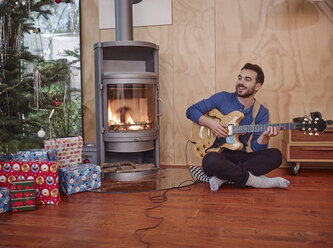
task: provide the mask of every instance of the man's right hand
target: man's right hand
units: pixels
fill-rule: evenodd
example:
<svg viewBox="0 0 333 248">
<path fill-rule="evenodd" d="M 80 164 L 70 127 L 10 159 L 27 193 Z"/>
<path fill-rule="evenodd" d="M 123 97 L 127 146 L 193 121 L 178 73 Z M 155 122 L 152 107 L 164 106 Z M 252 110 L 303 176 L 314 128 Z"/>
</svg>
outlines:
<svg viewBox="0 0 333 248">
<path fill-rule="evenodd" d="M 220 122 L 214 120 L 203 115 L 199 118 L 199 123 L 200 125 L 208 127 L 209 129 L 213 131 L 215 135 L 219 137 L 224 138 L 228 136 L 228 132 L 227 127 L 226 125 Z"/>
</svg>

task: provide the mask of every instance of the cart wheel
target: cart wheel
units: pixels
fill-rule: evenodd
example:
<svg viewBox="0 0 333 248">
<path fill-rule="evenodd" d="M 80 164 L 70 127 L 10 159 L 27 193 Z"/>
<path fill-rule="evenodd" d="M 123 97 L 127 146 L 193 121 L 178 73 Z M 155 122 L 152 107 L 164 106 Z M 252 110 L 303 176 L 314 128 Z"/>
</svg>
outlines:
<svg viewBox="0 0 333 248">
<path fill-rule="evenodd" d="M 300 163 L 298 162 L 294 163 L 291 163 L 291 171 L 292 175 L 296 175 L 298 172 L 300 167 Z"/>
</svg>

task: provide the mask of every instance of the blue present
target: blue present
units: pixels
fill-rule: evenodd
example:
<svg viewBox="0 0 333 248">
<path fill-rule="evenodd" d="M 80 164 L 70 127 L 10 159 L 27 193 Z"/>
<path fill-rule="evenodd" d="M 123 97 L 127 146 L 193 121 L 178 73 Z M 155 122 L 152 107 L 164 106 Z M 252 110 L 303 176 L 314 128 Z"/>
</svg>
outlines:
<svg viewBox="0 0 333 248">
<path fill-rule="evenodd" d="M 0 213 L 3 213 L 11 210 L 11 205 L 10 188 L 8 187 L 0 187 Z"/>
<path fill-rule="evenodd" d="M 88 163 L 86 164 L 80 164 L 76 166 L 59 167 L 60 187 L 60 191 L 68 195 L 81 192 L 99 188 L 101 185 L 101 170 L 100 166 L 92 163 Z"/>
<path fill-rule="evenodd" d="M 57 150 L 53 149 L 54 150 L 48 150 L 41 149 L 37 150 L 25 151 L 20 151 L 14 154 L 8 155 L 3 155 L 0 157 L 0 161 L 11 161 L 22 162 L 41 161 L 39 162 L 46 161 L 57 161 Z"/>
</svg>

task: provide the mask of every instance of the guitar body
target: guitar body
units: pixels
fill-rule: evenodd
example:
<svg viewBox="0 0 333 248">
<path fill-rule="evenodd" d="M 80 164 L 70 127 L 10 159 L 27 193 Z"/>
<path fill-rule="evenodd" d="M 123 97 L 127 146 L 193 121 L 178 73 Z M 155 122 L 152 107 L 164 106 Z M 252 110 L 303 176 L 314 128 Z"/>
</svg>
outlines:
<svg viewBox="0 0 333 248">
<path fill-rule="evenodd" d="M 191 140 L 195 141 L 194 148 L 194 152 L 199 158 L 203 158 L 208 152 L 221 152 L 225 148 L 232 150 L 240 150 L 243 148 L 243 144 L 238 140 L 239 134 L 230 135 L 226 138 L 217 138 L 215 134 L 208 128 L 194 123 L 192 127 L 192 136 Z M 212 109 L 212 110 L 206 113 L 205 116 L 221 122 L 227 126 L 230 125 L 238 126 L 240 121 L 242 120 L 244 116 L 242 112 L 236 111 L 231 112 L 227 115 L 223 115 L 220 111 L 216 109 Z"/>
</svg>

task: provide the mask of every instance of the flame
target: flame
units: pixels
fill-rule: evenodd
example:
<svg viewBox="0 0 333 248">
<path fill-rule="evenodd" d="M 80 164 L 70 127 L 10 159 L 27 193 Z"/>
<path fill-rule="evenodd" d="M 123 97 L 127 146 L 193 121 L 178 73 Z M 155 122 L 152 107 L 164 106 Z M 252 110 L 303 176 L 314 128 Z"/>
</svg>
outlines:
<svg viewBox="0 0 333 248">
<path fill-rule="evenodd" d="M 133 127 L 133 124 L 136 124 L 133 120 L 130 115 L 129 115 L 126 121 L 126 124 L 130 124 L 132 125 L 128 128 L 131 130 L 138 130 L 142 129 L 142 126 L 138 125 L 134 125 Z"/>
<path fill-rule="evenodd" d="M 109 115 L 109 124 L 116 125 L 120 125 L 121 123 L 120 119 L 115 116 L 117 115 L 113 115 L 113 114 L 111 110 L 111 109 L 108 110 L 109 114 L 108 117 Z"/>
<path fill-rule="evenodd" d="M 128 127 L 126 127 L 122 130 L 143 130 L 144 128 L 142 124 L 141 125 L 136 123 L 132 118 L 130 114 L 127 114 L 127 119 L 126 117 L 125 123 L 121 122 L 121 119 L 114 114 L 113 115 L 112 111 L 110 107 L 108 110 L 108 121 L 109 125 L 128 125 Z M 145 123 L 149 123 L 148 117 L 145 118 Z"/>
</svg>

